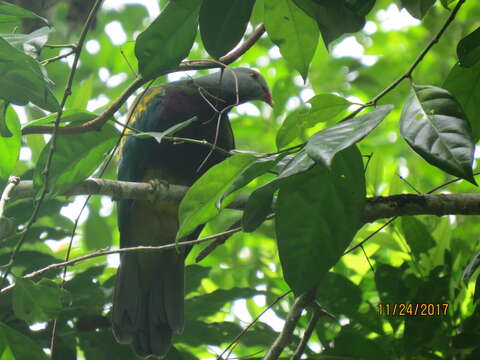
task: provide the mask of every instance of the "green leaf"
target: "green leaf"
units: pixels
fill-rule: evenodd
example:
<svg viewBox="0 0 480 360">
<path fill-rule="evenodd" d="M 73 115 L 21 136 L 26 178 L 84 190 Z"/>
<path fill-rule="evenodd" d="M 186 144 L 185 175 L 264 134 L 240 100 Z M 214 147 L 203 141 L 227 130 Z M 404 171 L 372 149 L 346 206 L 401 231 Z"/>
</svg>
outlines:
<svg viewBox="0 0 480 360">
<path fill-rule="evenodd" d="M 177 235 L 177 240 L 183 238 L 192 232 L 200 225 L 205 223 L 213 218 L 218 214 L 218 210 L 215 205 L 220 197 L 228 190 L 238 176 L 252 163 L 256 160 L 255 156 L 248 154 L 236 154 L 209 169 L 204 175 L 191 186 L 181 202 L 179 208 L 179 229 Z M 229 203 L 225 200 L 224 207 Z"/>
<path fill-rule="evenodd" d="M 311 17 L 316 20 L 326 46 L 327 46 L 334 40 L 347 33 L 353 33 L 362 29 L 365 23 L 365 16 L 372 8 L 376 0 L 345 0 L 329 1 L 307 0 L 294 0 L 295 4 Z"/>
<path fill-rule="evenodd" d="M 5 360 L 18 360 L 22 359 L 37 360 L 49 360 L 49 359 L 40 346 L 29 338 L 16 330 L 0 322 L 0 359 Z"/>
<path fill-rule="evenodd" d="M 242 219 L 242 230 L 245 232 L 252 232 L 258 228 L 272 211 L 272 203 L 275 191 L 277 190 L 277 185 L 269 183 L 268 184 L 256 189 L 249 197 L 246 203 Z"/>
<path fill-rule="evenodd" d="M 477 252 L 471 259 L 469 263 L 465 269 L 463 273 L 462 279 L 468 286 L 468 282 L 469 282 L 471 277 L 476 270 L 480 267 L 480 252 Z"/>
<path fill-rule="evenodd" d="M 393 105 L 380 106 L 369 113 L 355 118 L 340 122 L 335 125 L 320 131 L 311 137 L 305 148 L 308 155 L 317 162 L 321 162 L 328 167 L 330 166 L 333 158 L 338 152 L 358 142 L 367 136 L 388 114 L 393 109 Z"/>
<path fill-rule="evenodd" d="M 232 0 L 228 1 L 220 0 L 203 0 L 199 16 L 200 33 L 206 50 L 213 58 L 218 58 L 226 54 L 236 46 L 240 41 L 244 34 L 248 24 L 255 0 Z"/>
<path fill-rule="evenodd" d="M 17 162 L 21 146 L 21 135 L 20 124 L 15 112 L 10 106 L 5 113 L 4 132 L 10 132 L 10 137 L 4 137 L 7 133 L 0 135 L 0 152 L 1 156 L 0 167 L 0 181 L 6 181 L 13 171 Z M 2 113 L 4 112 L 0 109 Z"/>
<path fill-rule="evenodd" d="M 284 148 L 294 140 L 300 137 L 304 132 L 306 130 L 321 122 L 325 122 L 330 121 L 343 112 L 352 104 L 349 101 L 342 97 L 331 94 L 321 94 L 313 97 L 308 102 L 312 105 L 308 112 L 302 111 L 302 110 L 294 112 L 287 117 L 278 131 L 276 139 L 276 144 L 278 149 Z"/>
<path fill-rule="evenodd" d="M 360 287 L 344 276 L 333 272 L 328 272 L 323 278 L 316 297 L 320 304 L 329 311 L 337 315 L 337 316 L 341 314 L 349 316 L 357 313 L 362 300 L 362 292 Z"/>
<path fill-rule="evenodd" d="M 0 1 L 0 24 L 6 23 L 10 23 L 14 22 L 17 23 L 19 19 L 35 19 L 43 21 L 47 25 L 49 24 L 47 19 L 43 18 L 28 10 L 15 6 L 4 1 Z"/>
<path fill-rule="evenodd" d="M 302 150 L 292 159 L 288 162 L 278 176 L 278 177 L 254 191 L 250 196 L 247 201 L 242 219 L 242 230 L 245 232 L 252 232 L 258 228 L 265 220 L 268 215 L 272 212 L 272 203 L 274 194 L 281 183 L 291 177 L 307 171 L 315 165 L 315 161 L 313 160 Z"/>
<path fill-rule="evenodd" d="M 5 40 L 0 37 L 0 98 L 4 99 L 8 102 L 19 105 L 24 105 L 30 102 L 48 111 L 57 111 L 59 107 L 58 101 L 49 88 L 40 64 L 31 57 L 16 49 Z"/>
<path fill-rule="evenodd" d="M 217 209 L 221 207 L 221 202 L 231 194 L 237 190 L 249 184 L 253 180 L 258 177 L 266 173 L 275 167 L 286 155 L 286 152 L 281 154 L 275 155 L 267 157 L 263 157 L 259 158 L 248 167 L 238 176 L 230 187 L 219 199 L 216 204 Z"/>
<path fill-rule="evenodd" d="M 48 34 L 54 30 L 48 27 L 43 27 L 28 34 L 0 34 L 0 38 L 1 37 L 10 43 L 9 44 L 28 55 L 34 58 L 38 57 L 40 53 L 42 48 L 48 40 Z"/>
<path fill-rule="evenodd" d="M 467 68 L 462 67 L 458 64 L 454 66 L 448 75 L 443 86 L 447 90 L 454 96 L 457 101 L 461 104 L 462 108 L 466 114 L 472 128 L 472 134 L 474 142 L 477 142 L 480 138 L 480 111 L 478 105 L 480 102 L 480 62 L 477 62 L 474 66 Z"/>
<path fill-rule="evenodd" d="M 465 37 L 458 43 L 457 48 L 457 55 L 461 66 L 466 67 L 470 67 L 477 63 L 480 59 L 480 26 L 477 29 Z"/>
<path fill-rule="evenodd" d="M 211 269 L 210 267 L 205 267 L 194 264 L 193 265 L 189 265 L 185 267 L 185 294 L 188 294 L 193 291 L 197 290 L 201 283 L 204 278 L 208 278 L 209 273 Z"/>
<path fill-rule="evenodd" d="M 280 49 L 280 51 L 286 61 L 299 71 L 305 82 L 307 77 L 309 67 L 316 49 L 319 37 L 319 31 L 315 21 L 300 9 L 290 0 L 264 0 L 264 11 L 265 27 L 270 38 Z"/>
<path fill-rule="evenodd" d="M 169 2 L 165 8 L 149 27 L 138 36 L 135 47 L 135 55 L 138 60 L 139 72 L 146 78 L 151 78 L 160 73 L 175 66 L 187 56 L 194 42 L 197 31 L 197 18 L 201 2 L 197 0 L 177 0 Z"/>
<path fill-rule="evenodd" d="M 49 194 L 52 195 L 60 194 L 85 179 L 93 173 L 105 159 L 106 156 L 115 144 L 118 138 L 119 134 L 115 127 L 107 123 L 98 131 L 84 133 L 72 135 L 60 135 L 56 141 L 52 162 L 48 173 L 49 179 Z M 43 173 L 50 149 L 51 140 L 45 147 L 41 153 L 34 172 L 33 180 L 36 193 L 40 190 L 44 183 L 44 178 Z"/>
<path fill-rule="evenodd" d="M 52 281 L 45 278 L 36 283 L 30 280 L 21 278 L 17 278 L 15 287 L 13 291 L 13 309 L 17 317 L 28 322 L 36 322 L 47 321 L 57 316 L 62 307 L 62 299 L 65 295 L 58 285 Z"/>
<path fill-rule="evenodd" d="M 440 0 L 441 4 L 443 5 L 445 9 L 450 10 L 449 8 L 449 4 L 450 4 L 456 1 L 457 0 Z"/>
<path fill-rule="evenodd" d="M 422 19 L 435 2 L 435 0 L 400 0 L 401 6 L 401 7 L 406 9 L 412 16 L 418 19 Z"/>
<path fill-rule="evenodd" d="M 97 117 L 97 114 L 88 111 L 77 109 L 68 109 L 63 111 L 60 120 L 61 123 L 79 122 L 83 123 L 92 120 Z M 45 125 L 54 125 L 57 115 L 57 113 L 53 113 L 44 117 L 37 119 L 31 121 L 24 124 L 21 129 L 24 129 L 32 126 Z"/>
<path fill-rule="evenodd" d="M 173 126 L 162 132 L 142 132 L 134 134 L 133 135 L 133 136 L 141 138 L 146 138 L 153 137 L 160 144 L 164 137 L 172 136 L 174 134 L 184 128 L 188 126 L 198 119 L 197 117 L 192 117 L 192 118 L 177 124 Z"/>
<path fill-rule="evenodd" d="M 353 238 L 361 223 L 365 199 L 365 185 L 363 164 L 361 155 L 356 147 L 351 147 L 336 155 L 332 163 L 331 170 L 319 163 L 310 171 L 296 177 L 294 181 L 285 182 L 281 184 L 276 204 L 276 230 L 279 255 L 285 280 L 297 296 L 322 283 L 322 279 L 331 267 L 338 261 Z"/>
<path fill-rule="evenodd" d="M 414 85 L 411 93 L 402 111 L 400 122 L 400 131 L 402 136 L 413 149 L 428 162 L 448 173 L 467 180 L 476 185 L 472 170 L 473 158 L 475 145 L 472 138 L 470 125 L 460 105 L 448 91 L 439 87 L 424 85 Z"/>
<path fill-rule="evenodd" d="M 421 221 L 414 217 L 410 216 L 405 216 L 401 218 L 401 222 L 402 228 L 405 238 L 413 253 L 417 257 L 417 261 L 421 253 L 425 253 L 430 249 L 435 246 L 435 242 L 429 231 L 425 225 Z"/>
</svg>

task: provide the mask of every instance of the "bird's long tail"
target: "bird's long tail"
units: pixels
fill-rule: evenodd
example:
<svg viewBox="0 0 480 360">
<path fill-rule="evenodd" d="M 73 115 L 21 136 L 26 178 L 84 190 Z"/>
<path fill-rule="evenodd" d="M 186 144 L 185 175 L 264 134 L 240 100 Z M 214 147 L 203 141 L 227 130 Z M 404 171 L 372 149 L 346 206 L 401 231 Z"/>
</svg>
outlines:
<svg viewBox="0 0 480 360">
<path fill-rule="evenodd" d="M 174 250 L 170 250 L 159 253 L 121 253 L 121 264 L 117 274 L 116 285 L 114 295 L 114 304 L 112 321 L 114 334 L 119 343 L 132 343 L 137 354 L 144 356 L 151 356 L 162 357 L 166 355 L 170 347 L 173 332 L 183 332 L 184 320 L 184 255 Z"/>
</svg>

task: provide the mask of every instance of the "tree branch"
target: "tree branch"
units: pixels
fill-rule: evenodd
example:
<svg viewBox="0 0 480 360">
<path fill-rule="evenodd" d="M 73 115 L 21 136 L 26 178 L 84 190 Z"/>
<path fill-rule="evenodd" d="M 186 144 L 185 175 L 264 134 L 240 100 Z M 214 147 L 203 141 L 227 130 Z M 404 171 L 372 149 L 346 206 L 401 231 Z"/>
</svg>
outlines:
<svg viewBox="0 0 480 360">
<path fill-rule="evenodd" d="M 335 316 L 329 313 L 325 310 L 317 303 L 313 302 L 312 305 L 313 309 L 313 313 L 308 326 L 302 338 L 300 343 L 296 349 L 291 359 L 292 360 L 300 360 L 311 337 L 318 321 L 322 316 L 327 316 L 335 319 Z"/>
<path fill-rule="evenodd" d="M 116 99 L 99 115 L 94 119 L 78 126 L 60 127 L 57 131 L 61 134 L 74 134 L 83 133 L 100 129 L 106 121 L 111 118 L 120 108 L 132 94 L 152 78 L 146 78 L 138 77 L 124 90 L 120 96 Z M 217 61 L 207 60 L 194 60 L 184 61 L 176 67 L 156 75 L 156 77 L 179 71 L 196 70 L 208 69 L 222 67 L 228 65 L 236 60 L 253 46 L 258 39 L 262 36 L 265 31 L 264 25 L 260 25 L 254 32 L 251 37 L 246 40 L 237 48 Z M 31 126 L 23 129 L 22 135 L 33 134 L 49 134 L 53 132 L 53 127 L 49 126 Z"/>
<path fill-rule="evenodd" d="M 289 345 L 291 341 L 293 333 L 299 320 L 303 310 L 314 300 L 315 289 L 301 295 L 295 299 L 294 303 L 291 308 L 288 315 L 284 326 L 282 330 L 274 342 L 269 349 L 263 360 L 274 360 L 278 359 L 285 347 Z"/>
<path fill-rule="evenodd" d="M 389 218 L 397 216 L 424 215 L 434 215 L 438 216 L 453 215 L 480 215 L 480 193 L 463 193 L 459 194 L 403 194 L 380 197 L 367 198 L 363 218 L 364 223 L 373 222 L 380 219 Z M 109 196 L 116 200 L 124 199 L 141 200 L 160 200 L 181 201 L 189 187 L 177 185 L 166 185 L 154 186 L 149 183 L 142 183 L 97 179 L 87 179 L 62 195 L 68 196 L 81 195 L 102 195 Z M 11 192 L 10 199 L 28 198 L 33 196 L 33 185 L 31 181 L 21 181 Z M 249 196 L 240 195 L 231 202 L 229 208 L 242 210 Z"/>
</svg>

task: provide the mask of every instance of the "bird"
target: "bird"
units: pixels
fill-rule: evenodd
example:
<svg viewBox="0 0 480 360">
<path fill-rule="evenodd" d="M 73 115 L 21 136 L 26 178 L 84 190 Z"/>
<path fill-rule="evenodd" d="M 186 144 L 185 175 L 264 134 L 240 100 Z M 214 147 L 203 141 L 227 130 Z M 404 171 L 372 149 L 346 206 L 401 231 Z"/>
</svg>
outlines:
<svg viewBox="0 0 480 360">
<path fill-rule="evenodd" d="M 163 358 L 171 347 L 172 335 L 184 331 L 184 262 L 189 249 L 179 248 L 157 252 L 124 252 L 120 254 L 120 263 L 116 277 L 112 310 L 112 327 L 115 338 L 120 344 L 132 344 L 135 354 L 145 357 Z M 261 74 L 251 68 L 224 68 L 214 73 L 195 78 L 173 82 L 150 88 L 141 96 L 131 114 L 131 127 L 141 132 L 161 132 L 190 119 L 195 118 L 191 124 L 174 134 L 178 137 L 202 140 L 228 151 L 234 148 L 234 137 L 228 117 L 228 111 L 236 105 L 255 100 L 259 100 L 272 105 L 272 97 L 268 86 Z M 210 148 L 189 142 L 175 143 L 164 141 L 159 142 L 152 138 L 127 136 L 120 150 L 118 180 L 134 182 L 164 182 L 171 184 L 190 186 L 210 168 L 227 158 L 228 153 L 215 151 Z M 164 200 L 119 200 L 117 206 L 117 217 L 121 248 L 139 246 L 157 246 L 175 242 L 178 226 L 178 203 Z M 200 226 L 195 232 L 183 240 L 191 240 L 197 237 L 201 230 Z"/>
</svg>

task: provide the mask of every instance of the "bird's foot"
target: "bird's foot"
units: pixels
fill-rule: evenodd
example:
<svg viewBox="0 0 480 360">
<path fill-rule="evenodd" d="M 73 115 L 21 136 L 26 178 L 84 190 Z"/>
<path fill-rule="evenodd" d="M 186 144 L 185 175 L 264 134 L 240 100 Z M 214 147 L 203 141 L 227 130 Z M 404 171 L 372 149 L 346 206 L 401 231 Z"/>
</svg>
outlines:
<svg viewBox="0 0 480 360">
<path fill-rule="evenodd" d="M 161 200 L 165 200 L 167 197 L 169 189 L 169 184 L 167 181 L 160 179 L 152 179 L 148 181 L 152 188 L 151 192 L 150 201 L 153 202 Z"/>
</svg>

